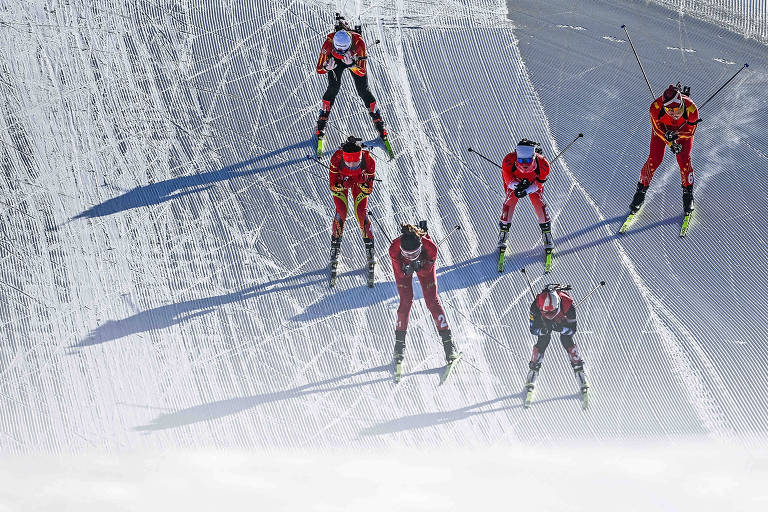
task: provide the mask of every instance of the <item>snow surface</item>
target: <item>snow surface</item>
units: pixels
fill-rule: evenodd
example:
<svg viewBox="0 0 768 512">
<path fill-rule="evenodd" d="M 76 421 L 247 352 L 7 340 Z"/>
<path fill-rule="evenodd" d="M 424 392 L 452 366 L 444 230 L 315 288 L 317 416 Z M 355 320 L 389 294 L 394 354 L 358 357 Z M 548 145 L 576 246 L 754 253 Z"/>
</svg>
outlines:
<svg viewBox="0 0 768 512">
<path fill-rule="evenodd" d="M 200 509 L 237 487 L 230 498 L 259 496 L 275 510 L 292 508 L 283 499 L 317 510 L 374 509 L 395 493 L 403 510 L 457 509 L 467 504 L 514 502 L 521 493 L 543 510 L 611 509 L 631 491 L 638 510 L 721 510 L 733 498 L 733 510 L 764 509 L 768 413 L 765 334 L 766 229 L 753 219 L 766 209 L 766 47 L 741 35 L 643 3 L 515 2 L 508 8 L 498 0 L 356 2 L 70 1 L 0 3 L 0 88 L 3 94 L 0 138 L 0 315 L 4 334 L 0 350 L 0 510 L 41 510 L 55 503 L 95 510 L 119 504 L 129 510 L 183 506 Z M 398 157 L 390 163 L 376 147 L 378 185 L 371 198 L 379 260 L 376 288 L 364 287 L 363 249 L 352 221 L 346 234 L 337 289 L 328 290 L 325 276 L 332 207 L 323 168 L 306 159 L 325 79 L 314 74 L 315 53 L 335 11 L 360 16 L 370 47 L 369 73 Z M 751 65 L 705 108 L 694 146 L 697 212 L 689 238 L 678 239 L 681 202 L 677 168 L 667 155 L 631 235 L 616 237 L 648 148 L 648 91 L 620 24 L 626 23 L 655 90 L 682 79 L 699 104 L 744 63 Z M 413 304 L 405 379 L 394 387 L 389 366 L 397 296 L 385 250 L 399 222 L 427 219 L 433 236 L 441 240 L 457 223 L 463 228 L 441 246 L 438 275 L 441 297 L 464 360 L 446 386 L 436 387 L 443 352 L 423 300 Z M 497 275 L 494 256 L 501 195 L 499 170 L 465 151 L 470 146 L 499 161 L 523 135 L 540 141 L 551 158 L 581 132 L 585 134 L 554 166 L 547 188 L 558 252 L 552 277 L 541 276 L 542 251 L 532 207 L 518 206 L 505 275 Z M 528 286 L 517 269 L 525 264 L 538 287 L 550 281 L 572 282 L 578 301 L 602 278 L 608 284 L 580 308 L 578 341 L 594 390 L 590 411 L 581 412 L 565 354 L 554 339 L 542 370 L 535 407 L 523 411 L 520 396 L 533 338 L 527 332 Z M 345 81 L 328 127 L 331 147 L 351 133 L 373 140 L 375 132 L 349 80 Z M 198 489 L 187 498 L 166 498 L 186 486 Z"/>
</svg>

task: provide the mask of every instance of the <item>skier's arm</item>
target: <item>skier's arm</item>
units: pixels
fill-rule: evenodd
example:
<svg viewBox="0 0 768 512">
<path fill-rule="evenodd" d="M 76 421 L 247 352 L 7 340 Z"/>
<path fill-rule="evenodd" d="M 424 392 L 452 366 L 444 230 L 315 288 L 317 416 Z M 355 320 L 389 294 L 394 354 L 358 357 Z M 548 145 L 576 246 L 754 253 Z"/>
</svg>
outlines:
<svg viewBox="0 0 768 512">
<path fill-rule="evenodd" d="M 431 270 L 435 263 L 437 258 L 438 249 L 435 243 L 431 239 L 428 234 L 421 238 L 422 246 L 422 257 L 421 270 Z"/>
<path fill-rule="evenodd" d="M 659 114 L 663 107 L 661 104 L 660 100 L 655 100 L 651 106 L 649 112 L 653 133 L 660 138 L 666 142 L 664 143 L 670 144 L 667 141 L 665 136 L 666 130 L 665 128 L 659 120 Z"/>
<path fill-rule="evenodd" d="M 359 36 L 355 35 L 353 38 L 353 47 L 356 60 L 354 65 L 350 67 L 350 71 L 361 77 L 366 75 L 366 64 L 367 60 L 366 47 L 364 40 Z"/>
<path fill-rule="evenodd" d="M 504 185 L 505 193 L 507 193 L 511 181 L 520 181 L 515 179 L 513 174 L 516 157 L 516 153 L 514 152 L 505 156 L 502 162 L 502 178 Z"/>
<path fill-rule="evenodd" d="M 375 176 L 375 162 L 368 152 L 364 152 L 363 157 L 365 160 L 365 172 L 361 176 L 359 187 L 364 194 L 369 195 L 372 193 Z"/>
<path fill-rule="evenodd" d="M 529 327 L 531 335 L 539 336 L 549 334 L 551 330 L 546 324 L 544 320 L 541 315 L 541 313 L 536 304 L 536 300 L 531 304 L 529 317 L 530 323 Z"/>
<path fill-rule="evenodd" d="M 344 192 L 344 187 L 343 183 L 345 178 L 339 173 L 339 161 L 341 157 L 337 157 L 337 154 L 333 154 L 329 167 L 329 187 L 332 192 Z"/>
<path fill-rule="evenodd" d="M 402 269 L 402 263 L 400 255 L 400 239 L 396 238 L 391 244 L 389 249 L 389 253 L 392 265 L 395 280 L 402 280 L 407 278 Z"/>
<path fill-rule="evenodd" d="M 325 74 L 327 71 L 325 67 L 326 63 L 331 56 L 332 44 L 332 36 L 328 36 L 321 49 L 316 68 L 316 72 L 319 74 Z"/>
<path fill-rule="evenodd" d="M 687 123 L 683 125 L 680 129 L 678 133 L 678 139 L 683 139 L 692 138 L 696 129 L 699 119 L 698 110 L 695 104 L 691 101 L 690 105 L 687 105 Z"/>
<path fill-rule="evenodd" d="M 577 322 L 576 317 L 575 306 L 571 305 L 571 306 L 566 313 L 565 318 L 562 322 L 558 327 L 559 332 L 563 335 L 572 335 L 576 333 L 577 329 Z"/>
</svg>

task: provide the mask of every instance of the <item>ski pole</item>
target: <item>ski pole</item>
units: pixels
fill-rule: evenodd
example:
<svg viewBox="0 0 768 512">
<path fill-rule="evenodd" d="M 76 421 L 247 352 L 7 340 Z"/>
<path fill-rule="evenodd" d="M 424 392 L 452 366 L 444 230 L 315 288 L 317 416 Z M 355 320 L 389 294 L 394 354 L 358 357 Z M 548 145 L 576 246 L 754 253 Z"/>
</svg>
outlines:
<svg viewBox="0 0 768 512">
<path fill-rule="evenodd" d="M 622 24 L 620 27 L 624 29 L 633 52 L 639 65 L 644 78 L 648 86 L 650 92 L 652 96 L 652 100 L 656 100 L 656 96 L 653 91 L 650 84 L 644 69 L 637 53 L 627 30 L 626 25 Z"/>
<path fill-rule="evenodd" d="M 522 267 L 521 270 L 522 274 L 525 275 L 530 290 L 535 301 L 536 296 L 534 292 L 533 291 L 531 282 L 526 272 L 525 267 Z"/>
<path fill-rule="evenodd" d="M 698 108 L 699 110 L 705 106 L 710 100 L 724 88 L 743 70 L 750 66 L 746 62 L 741 68 L 714 93 L 700 106 Z"/>
<path fill-rule="evenodd" d="M 475 150 L 471 147 L 469 147 L 467 152 L 472 152 L 476 154 L 485 160 L 492 164 L 501 169 L 503 167 L 502 166 L 491 160 Z"/>
<path fill-rule="evenodd" d="M 437 243 L 437 247 L 438 247 L 444 242 L 456 231 L 461 229 L 460 225 L 455 225 L 451 231 L 441 240 Z"/>
<path fill-rule="evenodd" d="M 574 307 L 579 305 L 583 303 L 586 299 L 590 297 L 590 295 L 596 291 L 600 287 L 605 285 L 605 281 L 600 281 L 598 285 L 593 288 L 588 294 L 581 299 L 578 303 L 574 304 Z"/>
<path fill-rule="evenodd" d="M 579 133 L 563 150 L 561 150 L 559 154 L 555 156 L 553 160 L 550 163 L 550 165 L 554 163 L 564 152 L 580 138 L 583 137 L 583 133 Z"/>
<path fill-rule="evenodd" d="M 330 170 L 330 166 L 327 165 L 321 161 L 316 158 L 308 154 L 306 158 L 312 160 L 316 162 L 326 169 Z M 383 180 L 376 178 L 374 178 L 374 182 L 375 181 L 381 182 Z M 318 177 L 312 173 L 310 173 L 311 175 Z"/>
<path fill-rule="evenodd" d="M 368 215 L 373 218 L 375 223 L 376 223 L 380 230 L 388 240 L 391 240 L 386 231 L 383 227 L 379 221 L 377 216 L 372 212 L 368 212 Z"/>
</svg>

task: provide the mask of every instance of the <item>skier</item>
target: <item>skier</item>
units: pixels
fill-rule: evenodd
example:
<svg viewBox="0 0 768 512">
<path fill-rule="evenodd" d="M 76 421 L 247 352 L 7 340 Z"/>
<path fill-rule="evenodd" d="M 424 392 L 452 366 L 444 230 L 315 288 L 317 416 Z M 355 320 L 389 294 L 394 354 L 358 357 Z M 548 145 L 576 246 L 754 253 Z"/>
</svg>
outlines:
<svg viewBox="0 0 768 512">
<path fill-rule="evenodd" d="M 548 284 L 534 299 L 530 307 L 530 333 L 537 336 L 537 342 L 533 347 L 526 384 L 527 390 L 531 393 L 543 360 L 544 354 L 551 339 L 551 333 L 555 331 L 560 333 L 560 342 L 567 353 L 584 398 L 588 387 L 583 361 L 573 340 L 577 327 L 576 313 L 572 298 L 568 291 L 572 287 L 555 284 Z M 526 404 L 530 404 L 530 395 L 526 399 Z"/>
<path fill-rule="evenodd" d="M 686 215 L 690 214 L 694 208 L 693 188 L 694 182 L 694 173 L 690 156 L 694 132 L 699 119 L 697 107 L 689 97 L 681 92 L 680 83 L 676 85 L 670 85 L 659 98 L 653 101 L 650 107 L 650 120 L 652 128 L 649 156 L 641 171 L 640 180 L 630 206 L 630 212 L 634 214 L 639 210 L 645 200 L 645 196 L 655 171 L 661 163 L 664 157 L 665 145 L 676 156 L 679 167 L 683 192 L 683 208 Z"/>
<path fill-rule="evenodd" d="M 502 253 L 506 248 L 506 243 L 511 223 L 512 216 L 519 199 L 528 196 L 533 206 L 539 222 L 545 249 L 550 253 L 554 247 L 551 231 L 551 220 L 543 194 L 543 187 L 550 171 L 549 163 L 536 142 L 523 138 L 518 144 L 515 151 L 507 155 L 502 161 L 502 175 L 506 196 L 502 209 L 499 226 L 500 231 L 498 247 Z"/>
<path fill-rule="evenodd" d="M 368 109 L 375 127 L 382 139 L 386 139 L 387 135 L 380 111 L 377 107 L 376 101 L 368 85 L 366 45 L 360 33 L 351 29 L 341 16 L 337 15 L 337 22 L 334 32 L 328 34 L 322 46 L 316 68 L 317 74 L 328 74 L 328 86 L 322 98 L 322 108 L 318 117 L 316 133 L 319 140 L 324 136 L 330 111 L 341 86 L 341 78 L 344 70 L 349 68 L 356 88 L 359 95 Z"/>
<path fill-rule="evenodd" d="M 349 207 L 348 200 L 349 190 L 353 199 L 353 210 L 361 229 L 369 267 L 369 286 L 372 286 L 372 277 L 374 257 L 374 243 L 370 220 L 367 214 L 368 196 L 372 193 L 375 175 L 375 162 L 368 151 L 363 149 L 359 139 L 351 135 L 344 144 L 332 155 L 329 168 L 329 184 L 336 210 L 332 226 L 331 251 L 331 287 L 335 276 L 335 264 L 338 260 L 343 231 Z"/>
<path fill-rule="evenodd" d="M 401 228 L 401 236 L 392 241 L 389 249 L 395 280 L 400 298 L 400 304 L 397 311 L 397 321 L 395 335 L 394 359 L 397 364 L 403 361 L 405 342 L 410 310 L 413 302 L 413 290 L 412 277 L 415 272 L 419 280 L 426 305 L 431 313 L 439 334 L 442 339 L 446 360 L 449 365 L 458 358 L 459 354 L 452 340 L 451 333 L 443 308 L 438 297 L 436 270 L 435 265 L 438 249 L 425 230 L 410 224 L 403 224 Z"/>
</svg>

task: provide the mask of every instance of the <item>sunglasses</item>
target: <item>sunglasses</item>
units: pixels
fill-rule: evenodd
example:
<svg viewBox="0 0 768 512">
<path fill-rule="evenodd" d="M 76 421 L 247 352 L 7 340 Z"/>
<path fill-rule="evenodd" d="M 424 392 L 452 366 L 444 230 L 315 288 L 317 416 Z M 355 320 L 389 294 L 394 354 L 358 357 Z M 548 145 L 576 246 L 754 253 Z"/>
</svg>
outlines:
<svg viewBox="0 0 768 512">
<path fill-rule="evenodd" d="M 681 103 L 679 106 L 675 107 L 665 106 L 665 109 L 668 114 L 673 115 L 679 115 L 683 113 L 684 107 Z"/>
<path fill-rule="evenodd" d="M 529 157 L 531 158 L 517 158 L 517 161 L 518 163 L 529 164 L 533 161 L 533 157 Z"/>
</svg>

